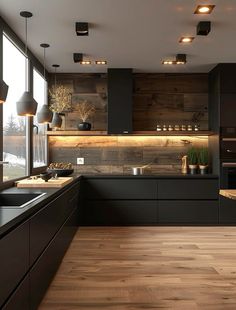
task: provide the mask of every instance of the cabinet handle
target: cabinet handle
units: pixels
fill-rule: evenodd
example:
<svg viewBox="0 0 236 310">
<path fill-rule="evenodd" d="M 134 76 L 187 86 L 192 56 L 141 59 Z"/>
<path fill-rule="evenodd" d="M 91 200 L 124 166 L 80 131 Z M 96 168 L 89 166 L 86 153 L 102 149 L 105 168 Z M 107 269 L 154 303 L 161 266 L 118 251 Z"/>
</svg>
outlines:
<svg viewBox="0 0 236 310">
<path fill-rule="evenodd" d="M 236 163 L 234 162 L 222 162 L 222 167 L 236 167 Z"/>
</svg>

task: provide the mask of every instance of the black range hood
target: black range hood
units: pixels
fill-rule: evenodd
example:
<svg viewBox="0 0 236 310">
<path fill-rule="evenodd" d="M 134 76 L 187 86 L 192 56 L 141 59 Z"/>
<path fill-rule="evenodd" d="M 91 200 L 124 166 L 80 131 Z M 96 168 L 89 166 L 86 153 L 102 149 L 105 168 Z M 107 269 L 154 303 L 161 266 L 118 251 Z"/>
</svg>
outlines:
<svg viewBox="0 0 236 310">
<path fill-rule="evenodd" d="M 133 128 L 132 123 L 133 123 L 132 116 L 133 90 L 133 75 L 132 77 L 133 70 L 128 68 L 123 69 L 110 68 L 108 71 L 108 134 L 127 134 L 132 133 Z"/>
</svg>

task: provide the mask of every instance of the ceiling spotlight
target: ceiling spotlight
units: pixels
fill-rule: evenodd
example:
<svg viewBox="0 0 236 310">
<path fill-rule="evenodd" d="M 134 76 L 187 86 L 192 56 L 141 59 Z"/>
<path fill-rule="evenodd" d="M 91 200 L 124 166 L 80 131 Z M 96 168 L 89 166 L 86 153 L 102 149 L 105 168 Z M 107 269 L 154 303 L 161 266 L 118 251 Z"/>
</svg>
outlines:
<svg viewBox="0 0 236 310">
<path fill-rule="evenodd" d="M 194 39 L 194 37 L 189 37 L 185 36 L 187 37 L 181 37 L 179 41 L 179 43 L 191 43 Z"/>
<path fill-rule="evenodd" d="M 73 59 L 75 63 L 80 63 L 83 59 L 83 54 L 81 53 L 74 53 L 73 55 Z"/>
<path fill-rule="evenodd" d="M 81 61 L 80 64 L 83 65 L 91 65 L 91 61 L 85 60 L 87 61 Z"/>
<path fill-rule="evenodd" d="M 198 5 L 194 12 L 194 14 L 211 14 L 212 10 L 214 9 L 215 5 Z"/>
<path fill-rule="evenodd" d="M 98 65 L 106 65 L 107 63 L 107 61 L 106 61 L 100 60 L 102 61 L 95 61 L 95 64 Z"/>
<path fill-rule="evenodd" d="M 162 64 L 167 65 L 171 65 L 175 64 L 175 61 L 168 60 L 164 60 L 162 63 Z"/>
<path fill-rule="evenodd" d="M 186 64 L 187 60 L 186 59 L 186 54 L 177 54 L 176 57 L 176 62 L 177 66 L 179 64 Z"/>
<path fill-rule="evenodd" d="M 88 36 L 89 32 L 88 23 L 86 22 L 76 22 L 75 27 L 77 36 Z"/>
<path fill-rule="evenodd" d="M 211 30 L 211 22 L 209 21 L 202 21 L 198 23 L 197 28 L 197 32 L 196 30 L 197 35 L 201 35 L 204 36 L 208 35 Z"/>
</svg>

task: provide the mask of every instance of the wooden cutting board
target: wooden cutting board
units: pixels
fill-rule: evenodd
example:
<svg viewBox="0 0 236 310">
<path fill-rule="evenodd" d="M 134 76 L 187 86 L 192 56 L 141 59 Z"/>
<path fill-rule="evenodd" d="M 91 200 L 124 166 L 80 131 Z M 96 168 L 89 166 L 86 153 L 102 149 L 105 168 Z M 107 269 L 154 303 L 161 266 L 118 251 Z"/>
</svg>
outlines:
<svg viewBox="0 0 236 310">
<path fill-rule="evenodd" d="M 73 178 L 71 177 L 60 177 L 57 179 L 49 179 L 48 182 L 46 182 L 40 178 L 36 179 L 24 179 L 16 182 L 17 186 L 17 187 L 22 188 L 60 188 L 72 182 Z"/>
</svg>

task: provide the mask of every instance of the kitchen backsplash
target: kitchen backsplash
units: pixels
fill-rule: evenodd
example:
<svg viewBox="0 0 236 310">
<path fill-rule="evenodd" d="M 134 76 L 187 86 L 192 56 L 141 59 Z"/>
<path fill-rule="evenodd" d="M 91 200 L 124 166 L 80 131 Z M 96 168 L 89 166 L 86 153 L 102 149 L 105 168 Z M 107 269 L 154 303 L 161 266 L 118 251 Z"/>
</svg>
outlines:
<svg viewBox="0 0 236 310">
<path fill-rule="evenodd" d="M 190 146 L 202 147 L 203 146 L 208 146 L 208 137 L 190 137 L 186 136 L 170 137 L 156 137 L 152 136 L 144 137 L 140 136 L 136 137 L 112 136 L 88 136 L 84 137 L 80 136 L 72 137 L 73 136 L 57 137 L 49 136 L 50 154 L 50 162 L 71 162 L 74 166 L 76 173 L 100 173 L 127 174 L 131 173 L 131 167 L 152 164 L 147 168 L 147 172 L 158 173 L 173 173 L 181 171 L 181 157 L 186 154 L 187 150 Z M 85 157 L 85 165 L 76 165 L 76 157 Z"/>
</svg>

